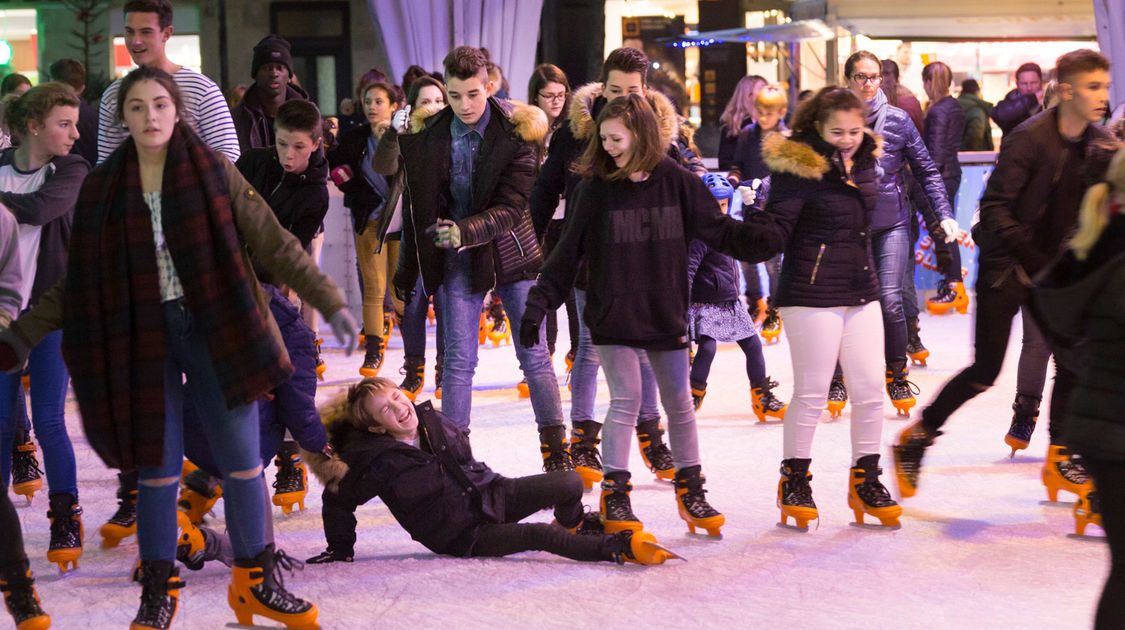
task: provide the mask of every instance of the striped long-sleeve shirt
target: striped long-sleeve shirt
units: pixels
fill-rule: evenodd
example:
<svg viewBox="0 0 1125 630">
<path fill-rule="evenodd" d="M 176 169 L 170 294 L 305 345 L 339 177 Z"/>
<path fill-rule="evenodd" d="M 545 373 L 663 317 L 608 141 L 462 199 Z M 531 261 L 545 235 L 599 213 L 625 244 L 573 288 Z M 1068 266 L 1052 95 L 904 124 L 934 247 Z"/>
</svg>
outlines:
<svg viewBox="0 0 1125 630">
<path fill-rule="evenodd" d="M 173 76 L 181 91 L 186 120 L 208 146 L 227 157 L 233 162 L 237 160 L 240 154 L 238 138 L 228 106 L 219 88 L 210 78 L 182 66 Z M 109 85 L 102 97 L 99 109 L 98 140 L 98 163 L 103 162 L 128 137 L 128 131 L 118 119 L 116 113 L 120 78 Z"/>
</svg>

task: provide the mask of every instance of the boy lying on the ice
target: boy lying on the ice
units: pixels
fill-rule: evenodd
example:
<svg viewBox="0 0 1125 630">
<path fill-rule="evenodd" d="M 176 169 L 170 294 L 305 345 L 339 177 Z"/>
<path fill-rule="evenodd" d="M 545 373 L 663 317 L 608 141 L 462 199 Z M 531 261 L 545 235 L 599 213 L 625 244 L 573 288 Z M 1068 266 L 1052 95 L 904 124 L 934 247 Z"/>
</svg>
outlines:
<svg viewBox="0 0 1125 630">
<path fill-rule="evenodd" d="M 583 517 L 583 484 L 577 472 L 556 472 L 512 479 L 501 476 L 473 458 L 468 436 L 428 402 L 414 405 L 392 381 L 382 378 L 367 378 L 320 409 L 335 455 L 304 452 L 305 460 L 324 485 L 322 516 L 329 548 L 307 562 L 314 564 L 352 560 L 356 533 L 355 509 L 378 495 L 410 536 L 435 553 L 464 557 L 500 556 L 537 549 L 577 560 L 658 564 L 675 555 L 660 547 L 651 533 L 626 531 L 608 535 L 602 533 L 595 514 Z M 557 524 L 517 522 L 531 514 L 553 506 Z"/>
</svg>

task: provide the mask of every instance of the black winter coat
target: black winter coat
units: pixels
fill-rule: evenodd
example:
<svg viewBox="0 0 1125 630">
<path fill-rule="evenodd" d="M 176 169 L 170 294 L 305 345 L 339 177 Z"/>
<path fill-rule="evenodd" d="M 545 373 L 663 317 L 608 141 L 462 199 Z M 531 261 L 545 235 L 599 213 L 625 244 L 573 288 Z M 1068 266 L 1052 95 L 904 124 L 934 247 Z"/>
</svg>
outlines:
<svg viewBox="0 0 1125 630">
<path fill-rule="evenodd" d="M 735 156 L 738 143 L 738 139 L 741 131 L 754 122 L 753 118 L 747 116 L 741 122 L 737 129 L 731 130 L 726 127 L 721 125 L 719 129 L 720 134 L 717 155 L 718 165 L 718 169 L 722 171 L 726 171 L 730 169 Z"/>
<path fill-rule="evenodd" d="M 946 96 L 932 105 L 926 115 L 924 129 L 924 141 L 934 164 L 949 190 L 949 182 L 953 180 L 960 181 L 962 171 L 958 156 L 966 122 L 965 116 L 960 104 L 951 96 Z M 953 204 L 952 195 L 949 200 Z"/>
<path fill-rule="evenodd" d="M 231 116 L 237 133 L 241 155 L 252 149 L 269 147 L 275 144 L 275 133 L 272 119 L 267 116 L 262 107 L 258 88 L 256 84 L 249 87 L 240 103 L 231 109 Z M 309 95 L 301 88 L 290 84 L 286 86 L 286 101 L 293 100 L 309 100 Z"/>
<path fill-rule="evenodd" d="M 771 170 L 769 194 L 764 212 L 749 215 L 769 217 L 768 228 L 785 247 L 775 305 L 780 306 L 833 307 L 862 305 L 879 300 L 880 293 L 871 244 L 871 217 L 878 190 L 878 141 L 868 134 L 855 154 L 850 184 L 837 150 L 816 134 L 789 139 L 777 135 L 769 136 L 763 146 L 763 155 Z M 777 252 L 766 252 L 767 258 Z"/>
<path fill-rule="evenodd" d="M 750 183 L 753 179 L 765 179 L 769 174 L 769 169 L 762 159 L 761 150 L 761 144 L 763 133 L 760 127 L 756 122 L 743 128 L 737 138 L 737 144 L 730 163 L 730 176 L 735 176 L 742 182 Z M 787 129 L 784 122 L 779 122 L 779 127 L 774 131 L 783 131 Z"/>
<path fill-rule="evenodd" d="M 469 554 L 475 541 L 475 529 L 479 524 L 502 522 L 505 509 L 501 476 L 473 458 L 468 437 L 428 401 L 414 407 L 418 414 L 419 445 L 415 447 L 389 436 L 360 430 L 345 421 L 331 426 L 329 441 L 346 467 L 340 467 L 335 459 L 312 458 L 314 472 L 324 481 L 322 516 L 329 549 L 351 554 L 356 537 L 355 509 L 378 496 L 411 537 L 435 553 L 462 556 Z"/>
<path fill-rule="evenodd" d="M 279 160 L 276 148 L 272 147 L 243 151 L 236 165 L 240 172 L 267 202 L 282 226 L 297 237 L 303 248 L 307 248 L 319 229 L 328 210 L 329 202 L 327 187 L 328 163 L 322 151 L 318 149 L 310 155 L 308 168 L 302 173 L 286 173 Z"/>
<path fill-rule="evenodd" d="M 546 116 L 537 108 L 489 97 L 490 115 L 473 172 L 473 206 L 469 216 L 456 222 L 461 234 L 462 248 L 471 251 L 472 278 L 471 291 L 481 294 L 495 286 L 501 268 L 505 271 L 505 282 L 534 278 L 542 261 L 532 230 L 527 201 L 538 170 L 537 145 L 545 136 L 547 129 Z M 451 195 L 450 188 L 452 108 L 447 106 L 425 120 L 425 128 L 415 133 L 399 135 L 393 128 L 387 130 L 379 144 L 388 151 L 386 161 L 401 155 L 410 195 L 409 208 L 404 207 L 402 243 L 393 285 L 403 294 L 412 291 L 420 273 L 426 295 L 433 295 L 443 282 L 445 250 L 436 247 L 424 231 L 439 219 L 450 219 Z M 527 232 L 531 242 L 520 240 L 529 261 L 522 269 L 504 266 L 498 258 L 498 249 L 505 241 L 517 238 Z"/>
<path fill-rule="evenodd" d="M 1067 445 L 1084 455 L 1118 462 L 1125 461 L 1125 415 L 1121 411 L 1125 406 L 1125 352 L 1125 215 L 1114 215 L 1085 261 L 1078 261 L 1070 251 L 1038 278 L 1038 287 L 1032 293 L 1033 312 L 1049 338 L 1057 360 L 1066 362 L 1076 373 L 1075 384 L 1067 408 Z"/>
<path fill-rule="evenodd" d="M 1021 95 L 1017 89 L 1012 89 L 1004 98 L 992 108 L 991 117 L 1002 130 L 1002 140 L 1006 138 L 1008 134 L 1016 129 L 1019 125 L 1033 116 L 1044 110 L 1038 99 L 1037 95 Z"/>
<path fill-rule="evenodd" d="M 737 300 L 739 296 L 739 279 L 740 267 L 736 260 L 713 249 L 701 240 L 693 240 L 689 246 L 688 261 L 688 273 L 691 303 L 721 303 Z"/>
<path fill-rule="evenodd" d="M 666 156 L 644 181 L 583 179 L 567 206 L 567 225 L 528 296 L 523 322 L 537 326 L 547 314 L 562 305 L 573 287 L 579 262 L 585 260 L 590 272 L 584 318 L 595 345 L 621 345 L 650 350 L 673 350 L 687 348 L 687 313 L 689 304 L 688 267 L 688 244 L 695 238 L 718 250 L 755 263 L 764 260 L 781 248 L 781 240 L 773 242 L 774 234 L 760 230 L 761 212 L 741 222 L 724 215 L 703 181 Z"/>
<path fill-rule="evenodd" d="M 930 201 L 929 209 L 922 208 L 922 212 L 934 212 L 937 216 L 929 220 L 938 221 L 945 218 L 953 218 L 953 212 L 947 197 L 945 185 L 915 125 L 905 111 L 885 103 L 885 98 L 880 90 L 876 97 L 876 110 L 869 114 L 868 125 L 881 135 L 883 143 L 879 166 L 883 170 L 879 180 L 879 193 L 871 220 L 872 230 L 881 231 L 909 224 L 912 206 L 909 201 L 909 188 L 904 178 L 903 171 L 908 166 L 921 185 Z M 885 119 L 881 130 L 874 119 L 877 115 L 879 101 L 885 109 Z"/>
<path fill-rule="evenodd" d="M 997 162 L 980 201 L 979 220 L 971 232 L 979 249 L 978 260 L 979 267 L 978 282 L 998 283 L 1020 268 L 1027 277 L 1033 276 L 1058 254 L 1068 233 L 1045 228 L 1040 220 L 1045 213 L 1066 213 L 1076 218 L 1081 195 L 1061 200 L 1055 207 L 1049 207 L 1053 193 L 1063 177 L 1081 177 L 1081 173 L 1065 173 L 1068 145 L 1059 132 L 1056 108 L 1051 108 L 1026 121 L 1004 139 Z M 1108 142 L 1113 136 L 1099 125 L 1088 125 L 1081 142 L 1090 172 L 1104 173 L 1104 166 L 1089 166 L 1095 160 L 1090 157 L 1100 142 Z"/>
</svg>

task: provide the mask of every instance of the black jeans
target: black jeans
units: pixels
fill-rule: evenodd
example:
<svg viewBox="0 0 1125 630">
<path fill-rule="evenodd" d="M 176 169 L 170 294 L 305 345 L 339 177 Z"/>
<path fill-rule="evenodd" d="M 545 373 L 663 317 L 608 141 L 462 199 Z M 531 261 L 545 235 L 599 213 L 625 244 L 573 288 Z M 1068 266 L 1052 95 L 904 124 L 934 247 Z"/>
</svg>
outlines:
<svg viewBox="0 0 1125 630">
<path fill-rule="evenodd" d="M 1084 456 L 1083 461 L 1088 471 L 1092 474 L 1099 502 L 1103 525 L 1110 548 L 1110 569 L 1098 606 L 1094 630 L 1115 630 L 1125 627 L 1125 462 L 1105 460 Z"/>
<path fill-rule="evenodd" d="M 526 551 L 545 551 L 580 561 L 612 560 L 612 550 L 607 536 L 573 534 L 563 528 L 576 526 L 580 522 L 583 512 L 582 502 L 583 488 L 580 476 L 574 472 L 555 472 L 532 476 L 505 480 L 506 505 L 504 523 L 490 523 L 477 526 L 476 541 L 469 555 L 477 557 L 498 557 Z M 553 506 L 558 525 L 517 522 L 531 514 Z"/>
<path fill-rule="evenodd" d="M 1008 344 L 1013 320 L 1027 300 L 1029 292 L 1013 274 L 997 284 L 983 268 L 976 287 L 977 304 L 974 326 L 974 362 L 950 380 L 922 413 L 922 424 L 930 432 L 938 430 L 954 412 L 966 402 L 992 386 L 1000 372 Z M 1063 365 L 1057 363 L 1052 398 L 1049 431 L 1052 444 L 1065 445 L 1065 406 L 1073 385 L 1073 373 Z"/>
<path fill-rule="evenodd" d="M 24 550 L 21 525 L 18 515 L 9 497 L 7 484 L 0 484 L 0 532 L 4 532 L 0 537 L 0 575 L 6 576 L 11 572 L 27 571 L 27 558 Z"/>
</svg>

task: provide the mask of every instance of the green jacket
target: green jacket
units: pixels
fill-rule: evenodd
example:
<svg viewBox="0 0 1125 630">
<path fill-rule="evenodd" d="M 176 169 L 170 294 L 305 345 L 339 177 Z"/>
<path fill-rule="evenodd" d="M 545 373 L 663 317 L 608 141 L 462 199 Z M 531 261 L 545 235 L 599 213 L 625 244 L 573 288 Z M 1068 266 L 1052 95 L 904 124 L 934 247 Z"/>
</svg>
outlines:
<svg viewBox="0 0 1125 630">
<path fill-rule="evenodd" d="M 995 151 L 989 119 L 989 113 L 994 105 L 972 94 L 962 94 L 957 100 L 965 114 L 966 124 L 960 148 L 963 151 Z"/>
</svg>

